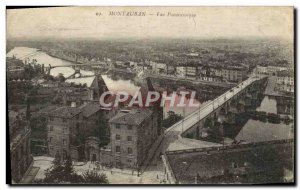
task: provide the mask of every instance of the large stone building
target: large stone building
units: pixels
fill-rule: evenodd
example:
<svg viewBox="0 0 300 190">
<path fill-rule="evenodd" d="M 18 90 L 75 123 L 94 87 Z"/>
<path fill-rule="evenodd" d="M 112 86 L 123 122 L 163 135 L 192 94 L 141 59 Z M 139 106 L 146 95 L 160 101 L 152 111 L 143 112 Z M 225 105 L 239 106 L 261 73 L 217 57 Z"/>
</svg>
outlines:
<svg viewBox="0 0 300 190">
<path fill-rule="evenodd" d="M 240 66 L 232 66 L 228 67 L 224 67 L 222 70 L 222 74 L 223 78 L 230 82 L 240 82 L 246 79 L 247 77 L 247 68 L 242 67 Z"/>
<path fill-rule="evenodd" d="M 19 112 L 10 111 L 9 114 L 9 127 L 10 149 L 10 157 L 11 163 L 10 161 L 11 171 L 11 179 L 16 183 L 20 182 L 33 163 L 33 159 L 30 152 L 30 130 L 27 122 L 24 115 L 17 113 Z"/>
<path fill-rule="evenodd" d="M 60 155 L 62 159 L 66 159 L 66 155 L 71 155 L 73 160 L 92 160 L 93 158 L 90 152 L 85 149 L 89 148 L 85 146 L 91 144 L 85 141 L 93 139 L 99 139 L 94 142 L 102 144 L 109 140 L 109 133 L 108 128 L 105 127 L 105 124 L 111 116 L 111 111 L 106 109 L 102 110 L 102 109 L 98 103 L 89 103 L 83 105 L 79 107 L 75 107 L 63 106 L 51 111 L 52 112 L 47 113 L 48 119 L 48 123 L 47 127 L 48 131 L 48 150 L 50 156 L 55 157 L 56 153 Z M 99 156 L 95 157 L 98 158 Z"/>
<path fill-rule="evenodd" d="M 159 129 L 156 114 L 150 109 L 134 109 L 127 111 L 121 111 L 114 117 L 109 121 L 110 131 L 111 161 L 114 166 L 124 168 L 122 167 L 134 168 L 138 169 L 143 163 L 147 157 L 148 152 L 151 146 L 157 138 Z"/>
</svg>

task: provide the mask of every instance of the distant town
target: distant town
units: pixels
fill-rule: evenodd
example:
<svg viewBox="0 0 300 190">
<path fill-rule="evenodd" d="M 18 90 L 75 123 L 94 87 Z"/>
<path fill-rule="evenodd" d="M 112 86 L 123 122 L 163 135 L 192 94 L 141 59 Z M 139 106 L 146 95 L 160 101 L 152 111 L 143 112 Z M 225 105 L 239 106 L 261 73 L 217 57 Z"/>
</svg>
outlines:
<svg viewBox="0 0 300 190">
<path fill-rule="evenodd" d="M 8 117 L 11 178 L 13 184 L 74 184 L 78 183 L 121 184 L 238 184 L 289 183 L 294 182 L 294 103 L 295 89 L 293 45 L 274 39 L 158 39 L 84 40 L 59 40 L 55 39 L 37 40 L 8 40 L 6 56 Z M 102 107 L 99 102 L 100 96 L 107 91 L 125 91 L 132 95 L 139 90 L 143 96 L 150 92 L 168 92 L 169 95 L 175 92 L 177 101 L 181 96 L 180 91 L 195 92 L 199 107 L 172 107 L 167 103 L 163 107 L 156 101 L 148 107 L 128 106 L 128 102 L 124 101 L 116 107 Z M 116 96 L 112 95 L 105 98 L 107 103 L 115 100 Z M 192 97 L 188 92 L 184 99 L 188 100 Z"/>
</svg>

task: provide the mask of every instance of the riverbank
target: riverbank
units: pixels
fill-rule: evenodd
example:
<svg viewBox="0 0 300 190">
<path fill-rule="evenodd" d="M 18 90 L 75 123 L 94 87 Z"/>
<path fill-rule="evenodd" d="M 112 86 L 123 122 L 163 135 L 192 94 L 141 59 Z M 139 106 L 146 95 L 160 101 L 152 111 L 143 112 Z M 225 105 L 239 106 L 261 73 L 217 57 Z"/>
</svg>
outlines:
<svg viewBox="0 0 300 190">
<path fill-rule="evenodd" d="M 268 80 L 267 85 L 265 90 L 264 95 L 275 97 L 283 97 L 288 98 L 292 98 L 295 96 L 292 93 L 290 94 L 285 93 L 281 92 L 275 91 L 276 83 L 276 76 L 272 76 L 268 77 Z"/>
</svg>

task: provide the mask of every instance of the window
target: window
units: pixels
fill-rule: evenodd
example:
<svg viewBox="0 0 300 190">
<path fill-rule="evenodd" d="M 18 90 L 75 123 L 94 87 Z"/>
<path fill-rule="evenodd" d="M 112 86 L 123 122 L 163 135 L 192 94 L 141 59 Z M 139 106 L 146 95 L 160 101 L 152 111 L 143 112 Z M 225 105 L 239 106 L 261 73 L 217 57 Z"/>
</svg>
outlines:
<svg viewBox="0 0 300 190">
<path fill-rule="evenodd" d="M 128 154 L 133 154 L 133 152 L 132 148 L 128 148 Z"/>
<path fill-rule="evenodd" d="M 127 136 L 127 141 L 131 142 L 132 140 L 132 136 Z"/>
<path fill-rule="evenodd" d="M 120 129 L 120 125 L 118 124 L 117 123 L 115 127 L 117 128 L 115 129 Z"/>
<path fill-rule="evenodd" d="M 50 121 L 53 121 L 54 120 L 53 117 L 50 117 Z"/>
<path fill-rule="evenodd" d="M 54 126 L 49 126 L 49 130 L 52 131 L 53 131 Z"/>
<path fill-rule="evenodd" d="M 51 136 L 49 139 L 50 144 L 51 143 L 53 138 Z"/>
<path fill-rule="evenodd" d="M 67 132 L 67 128 L 65 126 L 63 129 L 63 134 L 66 134 Z"/>
<path fill-rule="evenodd" d="M 133 161 L 131 159 L 127 159 L 127 162 L 130 163 Z"/>
<path fill-rule="evenodd" d="M 121 136 L 117 134 L 116 135 L 116 140 L 121 140 Z"/>
<path fill-rule="evenodd" d="M 120 146 L 116 146 L 116 152 L 118 153 L 122 152 L 120 150 Z"/>
<path fill-rule="evenodd" d="M 66 120 L 64 117 L 62 120 L 65 124 Z"/>
<path fill-rule="evenodd" d="M 63 139 L 63 145 L 66 145 L 66 141 L 67 140 Z"/>
<path fill-rule="evenodd" d="M 127 128 L 128 130 L 132 130 L 132 126 L 130 125 L 128 125 Z"/>
</svg>

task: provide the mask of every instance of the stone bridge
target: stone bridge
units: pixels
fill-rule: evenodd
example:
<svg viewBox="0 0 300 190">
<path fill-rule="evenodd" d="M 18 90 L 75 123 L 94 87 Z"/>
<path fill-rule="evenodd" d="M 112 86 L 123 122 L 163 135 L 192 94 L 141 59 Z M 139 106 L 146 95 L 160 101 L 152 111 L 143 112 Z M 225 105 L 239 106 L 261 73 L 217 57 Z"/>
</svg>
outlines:
<svg viewBox="0 0 300 190">
<path fill-rule="evenodd" d="M 205 135 L 205 131 L 207 128 L 205 125 L 209 120 L 212 126 L 218 124 L 219 130 L 222 131 L 223 129 L 222 123 L 233 123 L 235 120 L 235 115 L 246 110 L 254 110 L 261 103 L 256 99 L 259 99 L 259 92 L 263 93 L 266 83 L 266 78 L 261 78 L 256 76 L 252 76 L 226 92 L 218 97 L 212 101 L 201 107 L 184 118 L 169 128 L 165 132 L 166 142 L 168 142 L 165 146 L 165 151 L 174 150 L 180 150 L 185 149 L 206 147 L 215 146 L 221 146 L 221 144 L 198 140 L 194 140 Z"/>
</svg>

